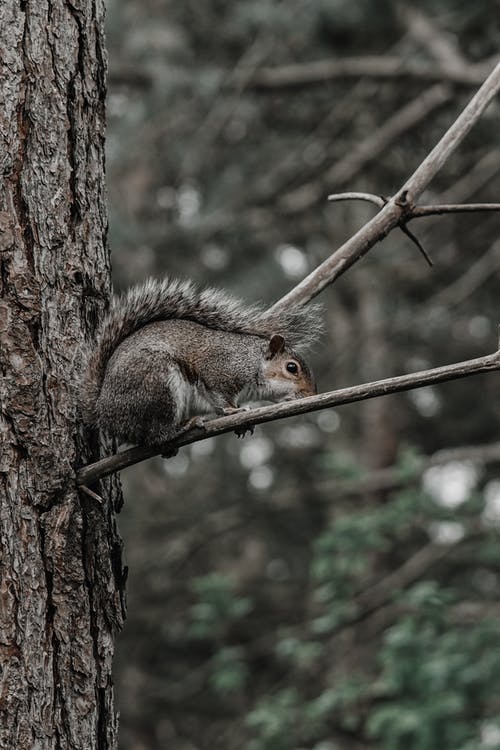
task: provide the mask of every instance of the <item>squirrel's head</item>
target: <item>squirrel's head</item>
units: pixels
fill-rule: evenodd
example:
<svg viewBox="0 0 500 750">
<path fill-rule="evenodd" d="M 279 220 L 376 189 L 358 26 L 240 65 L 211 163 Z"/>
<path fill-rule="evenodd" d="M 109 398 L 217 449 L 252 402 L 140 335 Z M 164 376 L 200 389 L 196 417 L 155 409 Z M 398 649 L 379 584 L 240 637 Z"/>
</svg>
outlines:
<svg viewBox="0 0 500 750">
<path fill-rule="evenodd" d="M 274 401 L 289 401 L 316 394 L 317 390 L 313 374 L 304 359 L 287 346 L 284 337 L 279 334 L 273 334 L 269 341 L 262 369 L 266 391 Z"/>
</svg>

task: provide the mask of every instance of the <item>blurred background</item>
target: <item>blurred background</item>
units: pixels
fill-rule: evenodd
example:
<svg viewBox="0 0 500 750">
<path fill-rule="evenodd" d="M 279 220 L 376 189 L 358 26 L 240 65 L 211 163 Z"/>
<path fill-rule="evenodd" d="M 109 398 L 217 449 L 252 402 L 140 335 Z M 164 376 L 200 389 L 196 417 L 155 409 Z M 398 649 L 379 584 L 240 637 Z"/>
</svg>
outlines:
<svg viewBox="0 0 500 750">
<path fill-rule="evenodd" d="M 193 444 L 168 461 L 156 459 L 122 472 L 126 504 L 119 520 L 129 568 L 127 623 L 118 643 L 115 677 L 123 750 L 474 750 L 500 748 L 500 390 L 496 373 L 264 425 L 242 441 L 233 436 Z M 167 273 L 222 287 L 250 301 L 278 299 L 373 215 L 375 207 L 362 203 L 328 204 L 328 193 L 354 189 L 388 196 L 397 190 L 450 125 L 496 62 L 500 45 L 498 0 L 435 0 L 416 3 L 364 0 L 108 0 L 109 95 L 107 165 L 114 280 L 117 289 Z M 410 225 L 435 263 L 431 270 L 410 240 L 396 230 L 322 295 L 327 332 L 311 358 L 322 391 L 470 358 L 495 351 L 499 318 L 500 216 L 480 213 L 419 219 Z M 426 192 L 422 203 L 498 201 L 500 192 L 499 101 L 492 105 Z"/>
</svg>

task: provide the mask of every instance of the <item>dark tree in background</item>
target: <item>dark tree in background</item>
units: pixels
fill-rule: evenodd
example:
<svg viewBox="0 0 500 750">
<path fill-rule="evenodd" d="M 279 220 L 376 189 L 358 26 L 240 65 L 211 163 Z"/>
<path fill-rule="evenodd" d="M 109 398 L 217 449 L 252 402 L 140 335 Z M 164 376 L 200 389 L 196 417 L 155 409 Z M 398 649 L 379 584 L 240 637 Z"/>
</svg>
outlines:
<svg viewBox="0 0 500 750">
<path fill-rule="evenodd" d="M 495 510 L 498 503 L 498 379 L 494 374 L 260 427 L 242 442 L 230 437 L 191 446 L 167 462 L 159 460 L 125 471 L 127 505 L 121 519 L 131 571 L 129 619 L 121 640 L 117 670 L 123 750 L 235 750 L 331 750 L 376 747 L 385 750 L 467 750 L 498 747 L 499 676 L 497 625 L 500 560 Z M 178 274 L 231 289 L 247 299 L 275 300 L 373 215 L 374 207 L 363 203 L 327 204 L 327 194 L 350 189 L 391 196 L 435 144 L 494 65 L 500 45 L 497 1 L 421 3 L 322 1 L 157 2 L 111 2 L 108 17 L 110 68 L 108 160 L 111 241 L 116 285 L 125 286 L 149 275 Z M 320 387 L 325 390 L 465 359 L 497 349 L 499 218 L 494 213 L 421 219 L 411 225 L 435 263 L 431 271 L 409 239 L 397 230 L 323 294 L 328 334 L 313 356 Z M 423 203 L 499 200 L 498 103 L 492 105 L 423 196 Z"/>
<path fill-rule="evenodd" d="M 2 68 L 0 226 L 1 273 L 0 332 L 1 352 L 0 595 L 0 746 L 6 750 L 107 749 L 116 748 L 116 726 L 111 675 L 114 636 L 122 622 L 120 543 L 112 510 L 121 496 L 116 482 L 109 482 L 102 492 L 109 501 L 102 507 L 89 498 L 79 498 L 74 483 L 74 469 L 99 454 L 95 438 L 92 453 L 77 432 L 76 393 L 84 346 L 105 306 L 110 289 L 104 173 L 104 132 L 105 62 L 102 3 L 98 2 L 65 3 L 54 0 L 6 1 L 0 7 L 0 51 Z"/>
</svg>

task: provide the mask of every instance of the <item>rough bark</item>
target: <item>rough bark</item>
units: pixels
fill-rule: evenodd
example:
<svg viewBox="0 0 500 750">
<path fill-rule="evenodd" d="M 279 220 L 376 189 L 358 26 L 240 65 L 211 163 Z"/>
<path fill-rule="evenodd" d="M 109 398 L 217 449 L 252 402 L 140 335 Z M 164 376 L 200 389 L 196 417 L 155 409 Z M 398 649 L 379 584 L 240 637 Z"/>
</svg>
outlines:
<svg viewBox="0 0 500 750">
<path fill-rule="evenodd" d="M 76 388 L 83 347 L 108 299 L 110 271 L 107 249 L 104 174 L 104 118 L 105 64 L 103 30 L 103 4 L 98 0 L 6 0 L 0 4 L 0 50 L 2 70 L 0 117 L 2 183 L 0 187 L 0 362 L 2 370 L 0 428 L 2 439 L 0 469 L 0 747 L 9 750 L 107 749 L 116 747 L 116 722 L 113 706 L 111 667 L 114 635 L 123 620 L 121 545 L 114 522 L 113 509 L 122 499 L 115 481 L 100 488 L 107 501 L 101 506 L 75 491 L 75 468 L 98 454 L 98 446 L 77 432 Z"/>
</svg>

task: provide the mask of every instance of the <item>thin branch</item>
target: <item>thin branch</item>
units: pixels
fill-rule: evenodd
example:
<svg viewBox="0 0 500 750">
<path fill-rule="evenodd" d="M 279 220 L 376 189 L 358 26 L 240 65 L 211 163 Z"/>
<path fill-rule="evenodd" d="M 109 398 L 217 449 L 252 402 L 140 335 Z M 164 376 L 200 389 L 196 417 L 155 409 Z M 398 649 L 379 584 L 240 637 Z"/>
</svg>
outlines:
<svg viewBox="0 0 500 750">
<path fill-rule="evenodd" d="M 401 221 L 399 226 L 401 230 L 417 247 L 430 267 L 434 266 L 433 265 L 432 261 L 425 249 L 418 239 L 410 230 L 406 225 L 407 220 L 406 217 Z"/>
<path fill-rule="evenodd" d="M 405 216 L 405 221 L 433 215 L 439 215 L 449 213 L 459 213 L 489 211 L 500 211 L 500 203 L 473 203 L 469 204 L 451 204 L 431 205 L 417 206 L 410 210 Z M 372 203 L 381 209 L 387 203 L 387 199 L 374 194 L 362 192 L 344 192 L 346 193 L 332 194 L 328 195 L 328 201 L 333 202 L 338 202 L 350 200 L 359 200 Z"/>
<path fill-rule="evenodd" d="M 381 208 L 387 203 L 387 200 L 380 196 L 374 194 L 361 192 L 344 192 L 346 193 L 332 194 L 328 195 L 328 201 L 337 202 L 351 200 L 360 200 L 372 203 Z"/>
<path fill-rule="evenodd" d="M 450 204 L 422 206 L 417 206 L 411 210 L 409 215 L 408 220 L 434 215 L 440 215 L 450 213 L 462 213 L 488 211 L 500 211 L 500 204 L 496 203 L 477 203 L 475 204 Z"/>
<path fill-rule="evenodd" d="M 377 215 L 373 218 L 326 260 L 274 305 L 272 309 L 288 308 L 307 303 L 367 253 L 371 248 L 388 234 L 414 206 L 416 201 L 431 180 L 472 128 L 500 88 L 500 65 L 499 63 L 466 107 L 427 157 L 406 182 L 398 193 L 390 199 Z"/>
<path fill-rule="evenodd" d="M 98 503 L 103 504 L 103 498 L 85 485 L 81 484 L 82 485 L 79 485 L 82 492 Z"/>
<path fill-rule="evenodd" d="M 212 419 L 205 424 L 204 428 L 197 428 L 189 432 L 161 447 L 134 447 L 85 467 L 78 472 L 77 481 L 79 485 L 91 485 L 99 479 L 160 453 L 170 453 L 175 449 L 210 437 L 280 419 L 390 394 L 492 371 L 500 370 L 500 350 L 490 355 L 440 367 L 324 393 L 290 402 L 274 404 L 247 411 L 240 411 L 232 415 Z"/>
</svg>

